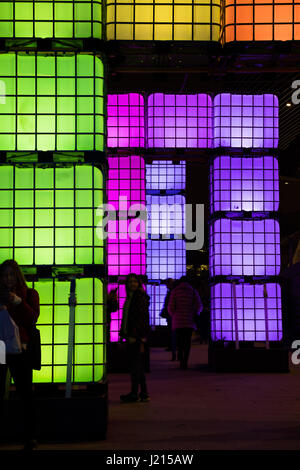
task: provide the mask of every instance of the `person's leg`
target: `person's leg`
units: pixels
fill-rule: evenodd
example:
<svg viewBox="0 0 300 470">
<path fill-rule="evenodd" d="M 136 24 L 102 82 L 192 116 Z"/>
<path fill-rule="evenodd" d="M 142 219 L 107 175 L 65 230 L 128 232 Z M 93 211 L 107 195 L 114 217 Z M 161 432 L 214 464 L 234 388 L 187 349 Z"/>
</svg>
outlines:
<svg viewBox="0 0 300 470">
<path fill-rule="evenodd" d="M 193 329 L 187 328 L 183 330 L 183 367 L 187 369 L 187 365 L 189 357 L 191 346 L 191 341 Z"/>
<path fill-rule="evenodd" d="M 135 396 L 138 396 L 139 374 L 139 360 L 137 347 L 137 343 L 134 343 L 130 344 L 129 342 L 128 346 L 129 366 L 131 381 L 131 394 Z"/>
<path fill-rule="evenodd" d="M 138 353 L 137 351 L 138 357 L 138 380 L 140 387 L 140 397 L 143 401 L 144 400 L 148 398 L 148 393 L 146 381 L 145 370 L 145 351 L 146 345 L 143 343 L 139 343 L 138 346 Z"/>
<path fill-rule="evenodd" d="M 178 360 L 180 361 L 180 365 L 182 365 L 183 355 L 183 343 L 182 338 L 183 340 L 182 329 L 180 328 L 175 330 L 176 334 L 176 338 L 178 354 Z"/>
</svg>

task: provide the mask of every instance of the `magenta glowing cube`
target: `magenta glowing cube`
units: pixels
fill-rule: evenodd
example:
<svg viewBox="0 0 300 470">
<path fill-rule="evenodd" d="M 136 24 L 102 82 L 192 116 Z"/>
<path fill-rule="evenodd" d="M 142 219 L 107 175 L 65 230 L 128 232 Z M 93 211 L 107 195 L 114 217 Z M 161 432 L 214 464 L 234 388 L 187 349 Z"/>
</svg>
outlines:
<svg viewBox="0 0 300 470">
<path fill-rule="evenodd" d="M 161 311 L 164 305 L 165 298 L 167 294 L 167 287 L 164 285 L 155 285 L 147 284 L 147 292 L 150 297 L 150 306 L 149 310 L 150 318 L 150 326 L 163 326 L 167 325 L 167 321 L 160 316 Z"/>
<path fill-rule="evenodd" d="M 166 161 L 153 161 L 152 163 L 146 165 L 146 190 L 185 190 L 186 184 L 186 162 L 182 161 L 178 162 Z"/>
<path fill-rule="evenodd" d="M 129 217 L 128 220 L 110 220 L 108 224 L 107 257 L 109 275 L 126 275 L 132 272 L 139 274 L 145 274 L 146 266 L 145 253 L 146 222 L 134 220 Z M 119 210 L 127 210 L 132 206 L 141 204 L 145 207 L 145 166 L 143 158 L 138 156 L 108 156 L 108 162 L 109 166 L 107 188 L 108 203 L 116 210 L 116 217 L 120 216 Z M 127 203 L 123 202 L 121 209 L 119 206 L 119 197 L 127 198 Z"/>
<path fill-rule="evenodd" d="M 227 283 L 222 283 L 211 286 L 211 336 L 213 341 L 223 340 L 228 341 L 260 341 L 280 341 L 282 338 L 282 318 L 281 289 L 279 284 L 273 283 L 267 283 L 265 288 L 266 298 L 264 296 L 264 285 L 260 285 L 240 284 L 236 285 L 236 313 L 234 305 L 234 289 L 233 284 Z"/>
<path fill-rule="evenodd" d="M 136 147 L 145 147 L 144 134 L 144 100 L 143 96 L 137 93 L 131 93 L 127 94 L 108 94 L 107 103 L 107 147 L 125 147 L 129 148 Z"/>
<path fill-rule="evenodd" d="M 115 312 L 111 312 L 110 334 L 110 340 L 111 342 L 115 342 L 119 341 L 119 330 L 120 332 L 122 318 L 123 308 L 126 298 L 126 292 L 125 285 L 123 284 L 112 283 L 108 284 L 108 292 L 118 287 L 117 293 L 119 305 L 119 309 Z"/>
<path fill-rule="evenodd" d="M 279 205 L 279 178 L 278 159 L 272 156 L 254 157 L 249 156 L 243 157 L 217 156 L 212 162 L 210 168 L 210 207 L 211 213 L 218 211 L 278 211 Z"/>
<path fill-rule="evenodd" d="M 160 93 L 155 93 L 148 96 L 148 143 L 148 148 L 208 148 L 212 146 L 212 100 L 210 96 L 206 94 L 183 95 L 183 94 L 172 95 Z"/>
<path fill-rule="evenodd" d="M 168 278 L 178 279 L 182 276 L 186 274 L 186 245 L 184 240 L 149 240 L 147 242 L 147 273 L 148 279 L 155 280 L 164 280 Z"/>
<path fill-rule="evenodd" d="M 275 220 L 271 219 L 259 220 L 245 220 L 217 219 L 210 224 L 210 253 L 209 258 L 210 276 L 226 275 L 241 276 L 274 276 L 279 274 L 280 270 L 280 238 L 279 223 Z"/>
<path fill-rule="evenodd" d="M 170 195 L 164 196 L 147 194 L 146 198 L 148 215 L 148 225 L 147 230 L 150 235 L 180 235 L 185 233 L 185 196 L 181 195 Z"/>
<path fill-rule="evenodd" d="M 277 96 L 272 94 L 254 95 L 234 95 L 226 93 L 215 96 L 213 105 L 214 115 L 214 147 L 255 148 L 278 148 L 279 127 L 279 105 Z"/>
</svg>

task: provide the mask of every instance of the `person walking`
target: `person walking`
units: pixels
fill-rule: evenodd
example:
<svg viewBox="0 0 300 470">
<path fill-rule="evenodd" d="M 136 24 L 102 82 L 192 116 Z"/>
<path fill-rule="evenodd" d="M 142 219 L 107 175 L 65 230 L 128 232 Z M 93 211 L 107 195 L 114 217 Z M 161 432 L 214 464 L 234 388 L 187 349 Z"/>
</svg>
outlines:
<svg viewBox="0 0 300 470">
<path fill-rule="evenodd" d="M 203 308 L 200 297 L 197 291 L 187 282 L 186 277 L 182 277 L 176 287 L 173 288 L 168 305 L 168 311 L 172 319 L 172 328 L 176 331 L 178 355 L 181 369 L 187 369 L 191 345 L 191 341 L 192 333 L 195 327 L 195 316 L 201 312 Z"/>
<path fill-rule="evenodd" d="M 140 278 L 135 274 L 129 274 L 126 279 L 126 298 L 123 310 L 123 314 L 120 333 L 120 338 L 126 339 L 129 362 L 129 366 L 131 381 L 131 389 L 130 393 L 120 396 L 121 401 L 127 403 L 141 401 L 145 402 L 150 400 L 147 388 L 145 374 L 145 351 L 147 339 L 150 330 L 149 321 L 149 298 L 142 286 Z M 139 386 L 141 392 L 138 394 Z"/>
<path fill-rule="evenodd" d="M 16 261 L 12 260 L 6 260 L 0 267 L 0 284 L 2 296 L 6 295 L 6 300 L 1 300 L 12 321 L 12 325 L 17 325 L 20 340 L 21 348 L 20 354 L 10 354 L 8 350 L 6 357 L 6 365 L 1 367 L 0 376 L 0 398 L 1 408 L 3 409 L 8 369 L 15 383 L 17 393 L 22 401 L 23 414 L 22 419 L 24 423 L 25 435 L 25 441 L 24 450 L 33 450 L 36 446 L 36 424 L 35 411 L 32 386 L 32 362 L 31 357 L 28 351 L 28 346 L 31 339 L 31 335 L 39 316 L 39 297 L 38 292 L 34 289 L 28 288 L 22 272 Z M 2 320 L 6 317 L 1 315 Z"/>
</svg>

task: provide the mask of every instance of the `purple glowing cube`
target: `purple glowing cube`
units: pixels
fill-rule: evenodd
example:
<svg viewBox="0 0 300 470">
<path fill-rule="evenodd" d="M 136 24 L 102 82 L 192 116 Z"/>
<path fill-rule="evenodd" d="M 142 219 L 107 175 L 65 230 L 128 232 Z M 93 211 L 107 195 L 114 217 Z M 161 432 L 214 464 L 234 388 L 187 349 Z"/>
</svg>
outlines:
<svg viewBox="0 0 300 470">
<path fill-rule="evenodd" d="M 186 274 L 186 248 L 184 240 L 147 240 L 147 273 L 148 279 L 155 280 L 164 280 L 168 278 L 178 279 L 182 276 Z"/>
<path fill-rule="evenodd" d="M 279 274 L 280 270 L 280 238 L 279 223 L 275 220 L 271 219 L 261 220 L 245 220 L 217 219 L 210 224 L 210 253 L 209 257 L 210 273 L 211 276 L 223 275 L 246 276 L 274 276 Z"/>
<path fill-rule="evenodd" d="M 186 184 L 186 162 L 182 161 L 177 163 L 170 161 L 153 161 L 152 163 L 146 165 L 146 190 L 185 190 Z"/>
<path fill-rule="evenodd" d="M 147 229 L 149 234 L 154 235 L 179 235 L 185 233 L 185 196 L 181 195 L 174 195 L 160 196 L 147 194 L 146 199 L 148 215 L 148 225 Z"/>
<path fill-rule="evenodd" d="M 272 94 L 254 95 L 234 95 L 227 93 L 217 95 L 214 99 L 213 110 L 214 108 L 214 147 L 257 148 L 278 148 L 279 127 L 279 105 L 277 96 Z"/>
<path fill-rule="evenodd" d="M 111 283 L 109 284 L 108 285 L 108 292 L 118 287 L 117 296 L 118 296 L 119 308 L 116 312 L 112 312 L 111 315 L 110 334 L 110 338 L 111 342 L 115 342 L 119 341 L 119 330 L 120 332 L 122 318 L 123 308 L 126 298 L 126 292 L 125 285 L 123 284 Z"/>
<path fill-rule="evenodd" d="M 227 283 L 222 283 L 211 286 L 211 336 L 213 341 L 221 340 L 232 341 L 264 341 L 268 339 L 271 341 L 280 341 L 282 338 L 282 320 L 281 289 L 279 284 L 273 283 L 267 283 L 264 289 L 264 285 L 260 285 L 240 284 L 236 285 L 236 310 L 235 312 L 234 292 L 234 288 L 233 284 Z"/>
<path fill-rule="evenodd" d="M 278 211 L 279 205 L 279 175 L 278 162 L 277 158 L 271 156 L 257 157 L 241 157 L 219 156 L 214 159 L 210 168 L 210 207 L 211 213 L 218 211 Z"/>
<path fill-rule="evenodd" d="M 160 93 L 154 93 L 148 97 L 148 148 L 208 148 L 212 146 L 212 100 L 210 96 L 206 94 L 182 95 L 171 95 Z"/>
<path fill-rule="evenodd" d="M 108 95 L 107 102 L 107 112 L 108 116 L 107 121 L 107 147 L 125 147 L 129 148 L 136 147 L 144 147 L 145 143 L 144 138 L 144 100 L 143 96 L 137 93 L 131 93 L 127 94 L 120 94 Z"/>
<path fill-rule="evenodd" d="M 167 325 L 166 319 L 163 318 L 159 315 L 164 305 L 164 301 L 167 293 L 167 287 L 164 285 L 155 285 L 147 284 L 147 292 L 150 297 L 150 307 L 149 311 L 150 315 L 150 326 L 163 326 Z"/>
</svg>

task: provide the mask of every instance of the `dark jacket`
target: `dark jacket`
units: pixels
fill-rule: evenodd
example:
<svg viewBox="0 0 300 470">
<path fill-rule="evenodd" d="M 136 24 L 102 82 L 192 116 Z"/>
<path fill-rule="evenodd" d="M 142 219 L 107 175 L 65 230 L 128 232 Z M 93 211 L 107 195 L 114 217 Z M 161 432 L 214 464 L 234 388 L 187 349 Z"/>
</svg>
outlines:
<svg viewBox="0 0 300 470">
<path fill-rule="evenodd" d="M 34 289 L 30 288 L 23 288 L 15 293 L 23 300 L 18 306 L 10 305 L 7 306 L 8 311 L 11 316 L 19 328 L 21 343 L 28 343 L 32 329 L 33 325 L 35 325 L 38 319 L 40 311 L 39 300 L 39 296 L 38 292 Z"/>
<path fill-rule="evenodd" d="M 149 321 L 149 304 L 150 298 L 147 294 L 142 288 L 133 293 L 128 312 L 127 325 L 127 337 L 131 337 L 139 339 L 147 338 L 150 330 Z M 124 331 L 123 318 L 122 321 L 120 335 L 122 337 L 124 337 Z"/>
</svg>

